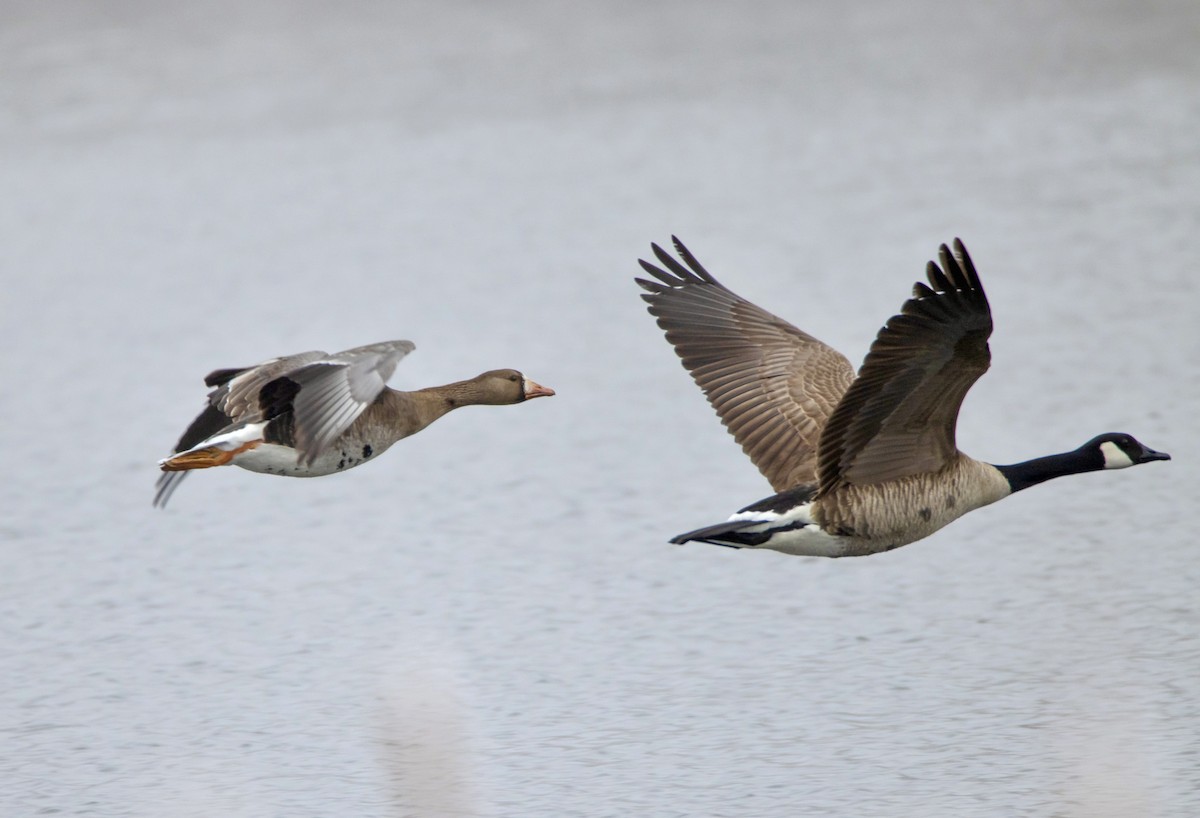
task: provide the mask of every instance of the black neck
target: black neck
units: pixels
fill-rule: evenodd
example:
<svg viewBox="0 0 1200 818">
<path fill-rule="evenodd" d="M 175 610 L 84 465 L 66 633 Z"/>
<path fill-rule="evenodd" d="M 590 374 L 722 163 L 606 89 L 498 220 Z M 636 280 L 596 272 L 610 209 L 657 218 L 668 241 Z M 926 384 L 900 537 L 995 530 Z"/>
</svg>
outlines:
<svg viewBox="0 0 1200 818">
<path fill-rule="evenodd" d="M 1103 459 L 1091 450 L 1076 450 L 1069 452 L 1046 456 L 1015 464 L 995 466 L 1008 481 L 1013 493 L 1057 477 L 1102 469 L 1104 468 Z"/>
</svg>

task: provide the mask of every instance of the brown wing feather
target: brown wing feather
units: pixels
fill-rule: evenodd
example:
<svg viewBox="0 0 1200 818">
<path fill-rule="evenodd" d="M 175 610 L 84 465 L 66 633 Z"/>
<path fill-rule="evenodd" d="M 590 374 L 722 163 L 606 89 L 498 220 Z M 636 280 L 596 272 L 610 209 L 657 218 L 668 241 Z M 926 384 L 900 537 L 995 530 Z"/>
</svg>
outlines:
<svg viewBox="0 0 1200 818">
<path fill-rule="evenodd" d="M 957 455 L 955 428 L 959 409 L 968 390 L 989 367 L 992 321 L 986 297 L 966 248 L 956 238 L 953 255 L 944 243 L 939 252 L 941 267 L 931 261 L 926 267 L 931 288 L 918 282 L 912 297 L 878 334 L 855 380 L 833 413 L 821 437 L 818 479 L 822 496 L 845 484 L 866 485 L 939 470 Z"/>
<path fill-rule="evenodd" d="M 658 281 L 638 279 L 651 313 L 725 425 L 776 491 L 816 482 L 817 444 L 823 426 L 854 377 L 853 368 L 844 356 L 801 330 L 736 295 L 713 278 L 678 240 L 672 236 L 676 250 L 686 267 L 655 244 L 652 251 L 666 270 L 642 260 L 639 264 Z"/>
<path fill-rule="evenodd" d="M 322 351 L 311 351 L 272 359 L 238 373 L 209 395 L 210 403 L 230 417 L 233 423 L 254 422 L 261 417 L 260 392 L 269 382 L 294 370 L 318 360 L 325 359 L 329 355 Z M 215 371 L 210 377 L 219 374 Z"/>
</svg>

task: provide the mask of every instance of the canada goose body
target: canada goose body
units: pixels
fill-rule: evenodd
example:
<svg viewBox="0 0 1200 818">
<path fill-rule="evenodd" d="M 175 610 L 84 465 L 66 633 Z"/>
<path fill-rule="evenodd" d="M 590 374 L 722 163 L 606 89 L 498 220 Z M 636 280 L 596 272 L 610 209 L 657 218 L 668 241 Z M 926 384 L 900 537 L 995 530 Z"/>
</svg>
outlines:
<svg viewBox="0 0 1200 818">
<path fill-rule="evenodd" d="M 154 504 L 163 507 L 188 471 L 232 464 L 254 472 L 293 477 L 318 477 L 350 469 L 377 457 L 399 440 L 417 433 L 453 409 L 469 405 L 507 405 L 555 393 L 510 369 L 489 371 L 469 380 L 410 392 L 389 389 L 386 384 L 399 360 L 415 348 L 408 340 L 373 344 L 333 354 L 316 351 L 277 358 L 249 368 L 216 370 L 204 379 L 212 389 L 205 408 L 180 438 L 173 455 L 159 462 L 164 474 L 159 478 Z"/>
<path fill-rule="evenodd" d="M 725 521 L 677 536 L 671 542 L 699 541 L 738 548 L 768 548 L 790 554 L 833 557 L 869 555 L 921 540 L 965 514 L 1024 488 L 1058 476 L 1170 459 L 1120 432 L 1100 435 L 1073 451 L 1000 467 L 967 457 L 955 445 L 956 416 L 967 391 L 990 365 L 991 310 L 970 258 L 960 241 L 940 248 L 940 264 L 927 265 L 929 287 L 919 282 L 900 312 L 881 329 L 857 376 L 844 356 L 799 329 L 736 295 L 715 280 L 677 239 L 674 246 L 686 267 L 656 245 L 652 248 L 662 268 L 642 260 L 641 265 L 656 281 L 638 279 L 651 312 L 722 420 L 778 493 L 744 508 Z"/>
</svg>

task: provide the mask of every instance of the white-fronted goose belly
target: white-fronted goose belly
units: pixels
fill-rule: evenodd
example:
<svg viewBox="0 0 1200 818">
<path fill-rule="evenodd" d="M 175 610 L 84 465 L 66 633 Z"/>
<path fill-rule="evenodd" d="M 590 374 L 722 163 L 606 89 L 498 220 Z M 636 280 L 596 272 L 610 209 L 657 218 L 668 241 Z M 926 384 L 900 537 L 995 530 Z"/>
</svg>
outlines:
<svg viewBox="0 0 1200 818">
<path fill-rule="evenodd" d="M 505 405 L 556 394 L 512 369 L 492 370 L 463 381 L 406 393 L 385 386 L 399 361 L 415 348 L 410 341 L 389 341 L 332 354 L 316 351 L 276 358 L 250 368 L 214 370 L 204 380 L 212 388 L 205 408 L 180 438 L 173 455 L 161 461 L 154 506 L 164 506 L 189 470 L 232 464 L 259 473 L 298 477 L 317 477 L 350 469 L 377 457 L 397 441 L 418 432 L 452 410 L 469 405 Z"/>
<path fill-rule="evenodd" d="M 971 260 L 960 240 L 939 249 L 940 264 L 927 263 L 928 284 L 916 283 L 912 297 L 878 334 L 856 377 L 848 359 L 818 340 L 733 293 L 712 277 L 677 239 L 673 241 L 683 265 L 657 245 L 651 246 L 661 267 L 640 260 L 641 267 L 657 280 L 638 279 L 651 313 L 726 427 L 778 493 L 734 513 L 727 521 L 676 536 L 671 542 L 701 541 L 724 546 L 768 548 L 791 554 L 834 557 L 868 555 L 923 539 L 968 512 L 1053 477 L 1171 459 L 1123 433 L 1102 433 L 1073 451 L 1000 467 L 969 458 L 956 448 L 955 431 L 958 412 L 968 390 L 990 365 L 991 310 Z"/>
</svg>

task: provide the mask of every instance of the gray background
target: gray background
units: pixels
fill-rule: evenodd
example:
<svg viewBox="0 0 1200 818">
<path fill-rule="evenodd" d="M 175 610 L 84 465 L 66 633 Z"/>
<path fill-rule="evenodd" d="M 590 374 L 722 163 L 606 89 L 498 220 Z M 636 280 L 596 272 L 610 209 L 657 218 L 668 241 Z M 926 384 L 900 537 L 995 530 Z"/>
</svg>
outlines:
<svg viewBox="0 0 1200 818">
<path fill-rule="evenodd" d="M 4 815 L 213 816 L 1194 816 L 1200 813 L 1199 557 L 1194 535 L 1200 224 L 1200 4 L 1193 2 L 517 3 L 3 3 L 0 30 L 0 361 L 4 490 L 0 587 L 0 810 Z M 926 541 L 871 559 L 823 561 L 664 542 L 770 492 L 686 376 L 637 297 L 635 259 L 675 231 L 722 281 L 858 359 L 942 241 L 962 235 L 978 264 L 995 312 L 994 366 L 965 402 L 958 443 L 976 457 L 1003 463 L 1073 447 L 1099 431 L 1124 430 L 1175 456 L 1174 463 L 1057 481 L 978 512 Z M 393 383 L 411 389 L 512 365 L 560 392 L 550 401 L 457 413 L 362 469 L 323 480 L 280 480 L 231 469 L 192 476 L 164 513 L 150 508 L 156 464 L 201 405 L 205 372 L 311 348 L 334 350 L 393 337 L 417 342 Z"/>
</svg>

